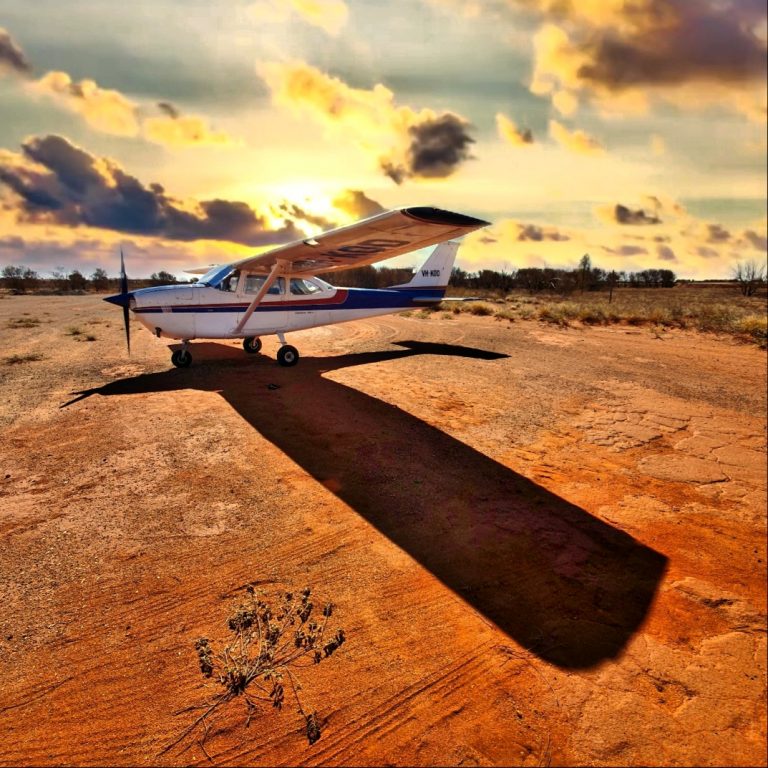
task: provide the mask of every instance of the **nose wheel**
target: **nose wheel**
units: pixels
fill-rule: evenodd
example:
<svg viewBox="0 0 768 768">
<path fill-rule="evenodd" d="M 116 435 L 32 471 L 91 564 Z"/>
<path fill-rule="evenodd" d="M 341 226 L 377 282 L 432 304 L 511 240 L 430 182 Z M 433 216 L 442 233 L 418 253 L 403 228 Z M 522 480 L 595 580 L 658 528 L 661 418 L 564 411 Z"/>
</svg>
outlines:
<svg viewBox="0 0 768 768">
<path fill-rule="evenodd" d="M 178 368 L 186 368 L 190 366 L 192 361 L 192 356 L 188 348 L 188 342 L 183 340 L 181 349 L 175 350 L 171 356 L 171 361 L 174 366 Z"/>
<path fill-rule="evenodd" d="M 260 338 L 256 337 L 248 337 L 243 340 L 243 347 L 245 352 L 251 354 L 256 354 L 260 352 L 262 347 L 262 343 Z"/>
</svg>

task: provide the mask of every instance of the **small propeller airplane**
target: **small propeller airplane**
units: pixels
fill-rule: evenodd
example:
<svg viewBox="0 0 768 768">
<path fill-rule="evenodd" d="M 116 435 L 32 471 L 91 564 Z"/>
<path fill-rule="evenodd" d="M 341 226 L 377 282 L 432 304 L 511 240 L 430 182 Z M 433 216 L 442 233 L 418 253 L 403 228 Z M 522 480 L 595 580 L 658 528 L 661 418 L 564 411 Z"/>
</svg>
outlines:
<svg viewBox="0 0 768 768">
<path fill-rule="evenodd" d="M 129 290 L 121 251 L 121 292 L 104 300 L 122 307 L 128 349 L 130 353 L 129 311 L 156 336 L 181 340 L 181 347 L 172 353 L 171 364 L 185 369 L 193 362 L 188 343 L 194 339 L 243 339 L 243 350 L 254 355 L 262 349 L 261 336 L 276 335 L 281 343 L 276 357 L 280 366 L 295 366 L 299 359 L 298 349 L 286 343 L 285 333 L 437 304 L 444 298 L 459 244 L 452 240 L 489 224 L 481 219 L 432 207 L 408 207 L 391 210 L 233 263 L 213 267 L 195 283 Z M 332 272 L 368 265 L 435 244 L 439 244 L 409 282 L 384 289 L 338 288 L 313 275 L 318 272 Z"/>
</svg>

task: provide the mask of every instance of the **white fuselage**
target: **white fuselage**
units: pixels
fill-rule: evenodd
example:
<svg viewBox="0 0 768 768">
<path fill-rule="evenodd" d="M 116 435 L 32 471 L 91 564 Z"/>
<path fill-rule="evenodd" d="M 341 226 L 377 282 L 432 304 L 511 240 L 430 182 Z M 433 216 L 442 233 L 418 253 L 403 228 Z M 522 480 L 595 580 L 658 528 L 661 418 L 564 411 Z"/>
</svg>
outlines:
<svg viewBox="0 0 768 768">
<path fill-rule="evenodd" d="M 298 330 L 398 312 L 441 299 L 445 288 L 350 289 L 334 287 L 316 278 L 282 278 L 260 302 L 243 327 L 238 328 L 253 298 L 255 291 L 247 292 L 248 280 L 242 277 L 234 290 L 204 285 L 167 286 L 134 291 L 129 305 L 138 321 L 157 336 L 188 340 L 200 338 L 217 339 L 254 337 Z"/>
</svg>

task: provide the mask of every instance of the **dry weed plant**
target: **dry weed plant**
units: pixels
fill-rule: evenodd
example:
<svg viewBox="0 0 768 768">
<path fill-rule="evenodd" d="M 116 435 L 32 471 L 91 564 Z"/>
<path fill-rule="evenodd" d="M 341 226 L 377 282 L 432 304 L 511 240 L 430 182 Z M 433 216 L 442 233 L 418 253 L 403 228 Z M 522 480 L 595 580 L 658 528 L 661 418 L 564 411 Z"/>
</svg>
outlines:
<svg viewBox="0 0 768 768">
<path fill-rule="evenodd" d="M 292 694 L 299 713 L 304 720 L 305 733 L 310 746 L 320 739 L 322 724 L 316 711 L 306 711 L 299 695 L 301 686 L 295 672 L 298 668 L 315 666 L 328 658 L 346 641 L 344 629 L 337 629 L 331 637 L 327 637 L 327 628 L 334 606 L 327 602 L 322 609 L 322 618 L 313 619 L 314 605 L 310 600 L 311 590 L 307 587 L 297 594 L 287 592 L 278 597 L 276 609 L 249 584 L 244 599 L 228 618 L 227 625 L 232 637 L 220 652 L 215 652 L 208 639 L 201 636 L 195 643 L 201 673 L 206 678 L 214 681 L 220 689 L 212 698 L 202 703 L 176 711 L 176 715 L 197 711 L 202 713 L 159 753 L 163 755 L 199 728 L 198 744 L 206 755 L 205 744 L 213 715 L 222 707 L 239 698 L 243 701 L 246 710 L 245 727 L 249 726 L 252 718 L 260 709 L 260 702 L 280 711 L 285 704 L 286 686 Z"/>
<path fill-rule="evenodd" d="M 11 319 L 7 321 L 7 327 L 11 329 L 15 329 L 30 328 L 39 325 L 41 321 L 35 317 L 23 317 L 19 318 Z"/>
<path fill-rule="evenodd" d="M 22 364 L 28 362 L 35 362 L 44 359 L 42 354 L 36 353 L 29 353 L 25 354 L 16 354 L 3 358 L 3 364 L 8 365 Z"/>
</svg>

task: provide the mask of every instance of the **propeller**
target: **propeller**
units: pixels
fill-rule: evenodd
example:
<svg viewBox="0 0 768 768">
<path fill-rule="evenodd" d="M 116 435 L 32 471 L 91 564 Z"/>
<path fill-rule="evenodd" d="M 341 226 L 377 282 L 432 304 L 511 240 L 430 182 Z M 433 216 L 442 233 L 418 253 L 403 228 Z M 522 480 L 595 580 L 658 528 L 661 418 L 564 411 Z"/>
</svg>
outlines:
<svg viewBox="0 0 768 768">
<path fill-rule="evenodd" d="M 123 252 L 121 246 L 120 253 L 121 260 L 120 279 L 120 291 L 123 298 L 122 307 L 127 346 L 130 355 L 130 327 L 129 323 L 130 317 L 129 310 L 128 281 L 125 268 Z"/>
<path fill-rule="evenodd" d="M 110 296 L 105 297 L 104 300 L 112 304 L 122 307 L 127 346 L 130 355 L 130 329 L 129 325 L 131 302 L 133 299 L 133 295 L 128 288 L 128 279 L 125 270 L 124 258 L 122 248 L 120 250 L 120 273 L 119 277 L 120 293 Z"/>
</svg>

